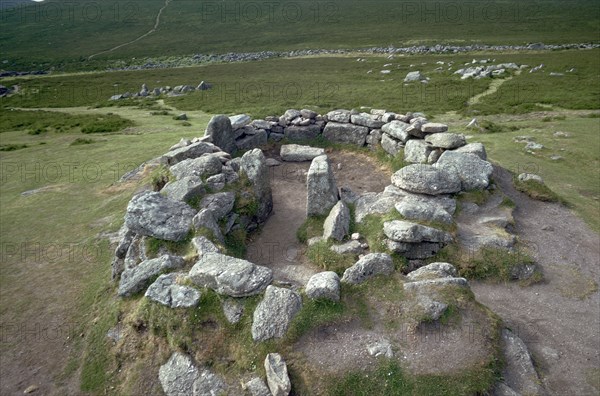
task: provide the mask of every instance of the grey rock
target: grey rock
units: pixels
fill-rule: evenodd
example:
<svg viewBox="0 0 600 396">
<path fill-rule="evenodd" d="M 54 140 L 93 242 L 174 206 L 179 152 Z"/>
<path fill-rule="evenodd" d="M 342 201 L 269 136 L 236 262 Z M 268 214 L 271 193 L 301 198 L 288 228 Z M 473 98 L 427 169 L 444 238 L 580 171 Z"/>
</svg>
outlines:
<svg viewBox="0 0 600 396">
<path fill-rule="evenodd" d="M 318 113 L 312 110 L 308 109 L 302 109 L 301 111 L 300 109 L 301 116 L 306 119 L 314 119 L 317 117 Z"/>
<path fill-rule="evenodd" d="M 217 221 L 224 217 L 231 212 L 234 206 L 235 200 L 235 193 L 230 191 L 226 192 L 222 192 L 208 195 L 203 198 L 200 202 L 199 207 L 202 209 L 208 209 L 212 211 Z"/>
<path fill-rule="evenodd" d="M 355 240 L 352 240 L 345 243 L 338 245 L 332 245 L 329 250 L 339 254 L 353 254 L 357 255 L 363 253 L 365 249 L 359 241 Z"/>
<path fill-rule="evenodd" d="M 266 161 L 266 165 L 269 167 L 281 166 L 281 162 L 273 158 L 267 158 Z"/>
<path fill-rule="evenodd" d="M 198 158 L 184 160 L 170 167 L 170 171 L 177 179 L 181 179 L 185 177 L 196 176 L 194 177 L 204 178 L 221 173 L 222 169 L 222 162 L 217 156 L 209 155 L 205 155 Z"/>
<path fill-rule="evenodd" d="M 193 363 L 190 357 L 179 352 L 174 352 L 168 361 L 159 368 L 159 380 L 162 386 L 163 390 L 167 396 L 186 396 L 193 395 L 194 382 L 199 378 L 199 372 L 197 368 Z"/>
<path fill-rule="evenodd" d="M 243 114 L 233 116 L 229 117 L 230 123 L 233 130 L 236 130 L 241 128 L 247 125 L 251 122 L 251 118 L 249 115 Z"/>
<path fill-rule="evenodd" d="M 370 253 L 361 258 L 352 266 L 346 269 L 341 280 L 341 282 L 352 284 L 359 284 L 376 275 L 390 275 L 394 270 L 394 265 L 391 257 L 385 253 Z"/>
<path fill-rule="evenodd" d="M 254 149 L 245 153 L 242 157 L 240 165 L 240 173 L 245 174 L 252 185 L 255 197 L 259 205 L 256 215 L 257 221 L 261 223 L 265 222 L 273 209 L 273 201 L 270 181 L 269 168 L 266 163 L 266 159 L 263 153 L 260 149 Z"/>
<path fill-rule="evenodd" d="M 522 182 L 526 182 L 532 180 L 542 184 L 544 184 L 544 182 L 541 176 L 534 174 L 526 173 L 522 173 L 518 175 L 518 180 Z"/>
<path fill-rule="evenodd" d="M 286 145 L 282 145 L 280 151 L 280 156 L 283 161 L 289 162 L 293 162 L 312 161 L 316 157 L 325 154 L 325 150 L 322 148 L 313 147 L 294 144 L 290 144 Z"/>
<path fill-rule="evenodd" d="M 445 151 L 440 157 L 434 166 L 438 169 L 447 171 L 448 173 L 455 174 L 460 178 L 463 190 L 485 189 L 489 186 L 490 178 L 493 172 L 493 166 L 488 162 L 483 160 L 474 154 L 468 153 L 458 153 L 454 151 Z"/>
<path fill-rule="evenodd" d="M 271 132 L 269 135 L 268 139 L 273 141 L 278 142 L 284 139 L 285 137 L 286 136 L 282 133 L 279 133 Z"/>
<path fill-rule="evenodd" d="M 407 72 L 406 78 L 405 76 L 404 82 L 410 83 L 411 82 L 416 82 L 421 81 L 426 79 L 426 77 L 419 71 L 412 71 L 408 73 Z"/>
<path fill-rule="evenodd" d="M 224 243 L 224 238 L 220 227 L 215 218 L 215 215 L 213 211 L 209 209 L 202 209 L 193 217 L 192 222 L 195 230 L 199 230 L 204 229 L 209 231 L 212 233 L 212 237 L 221 243 Z"/>
<path fill-rule="evenodd" d="M 537 269 L 537 264 L 531 264 L 519 263 L 512 268 L 510 273 L 511 279 L 518 280 L 525 280 L 531 278 L 535 273 Z"/>
<path fill-rule="evenodd" d="M 390 239 L 394 241 L 408 243 L 433 242 L 444 243 L 448 243 L 452 242 L 452 236 L 447 232 L 431 227 L 419 224 L 401 220 L 392 220 L 384 223 L 384 234 Z"/>
<path fill-rule="evenodd" d="M 243 297 L 257 294 L 266 288 L 273 278 L 272 271 L 268 268 L 256 265 L 248 261 L 231 257 L 218 253 L 205 253 L 190 270 L 189 277 L 194 284 L 201 287 L 207 287 L 216 291 L 217 293 L 234 297 Z"/>
<path fill-rule="evenodd" d="M 150 285 L 145 294 L 146 297 L 152 300 L 173 308 L 188 308 L 196 306 L 200 299 L 201 295 L 199 291 L 191 287 L 179 285 L 176 283 L 177 279 L 182 274 L 172 273 L 160 275 L 154 283 Z"/>
<path fill-rule="evenodd" d="M 315 124 L 311 124 L 313 125 L 301 126 L 300 125 L 296 126 L 294 125 L 285 127 L 284 131 L 284 135 L 286 139 L 293 140 L 308 140 L 316 138 L 321 132 L 321 128 Z"/>
<path fill-rule="evenodd" d="M 284 118 L 289 122 L 299 117 L 301 117 L 301 113 L 299 110 L 295 109 L 288 109 L 283 115 Z"/>
<path fill-rule="evenodd" d="M 425 292 L 433 288 L 444 287 L 450 286 L 453 287 L 468 287 L 468 281 L 464 278 L 448 278 L 434 279 L 422 280 L 411 282 L 404 283 L 403 286 L 404 290 L 408 291 Z"/>
<path fill-rule="evenodd" d="M 222 303 L 222 307 L 224 315 L 227 321 L 232 324 L 238 323 L 241 319 L 245 310 L 245 306 L 242 300 L 230 298 L 223 301 Z"/>
<path fill-rule="evenodd" d="M 208 396 L 223 395 L 227 393 L 227 386 L 223 380 L 220 377 L 206 369 L 203 369 L 199 374 L 198 379 L 194 382 L 193 389 L 193 396 Z"/>
<path fill-rule="evenodd" d="M 271 392 L 263 380 L 258 377 L 256 377 L 245 383 L 243 387 L 246 391 L 250 393 L 250 396 L 272 396 Z"/>
<path fill-rule="evenodd" d="M 312 299 L 328 299 L 334 301 L 339 301 L 340 297 L 340 278 L 334 271 L 326 271 L 325 272 L 321 272 L 314 275 L 310 278 L 306 286 L 305 291 L 307 296 Z"/>
<path fill-rule="evenodd" d="M 135 267 L 130 269 L 127 269 L 122 273 L 118 290 L 118 295 L 122 297 L 127 297 L 142 290 L 147 285 L 150 280 L 163 271 L 181 268 L 184 264 L 184 260 L 180 257 L 176 256 L 164 255 L 158 258 L 144 261 Z"/>
<path fill-rule="evenodd" d="M 225 175 L 223 174 L 219 174 L 208 177 L 206 180 L 206 185 L 209 190 L 215 192 L 221 191 L 225 186 L 227 179 Z"/>
<path fill-rule="evenodd" d="M 407 191 L 392 185 L 388 185 L 384 190 L 384 195 L 395 197 L 398 199 L 424 202 L 429 205 L 435 205 L 439 206 L 449 213 L 454 214 L 456 210 L 456 199 L 447 195 L 434 195 L 418 194 Z"/>
<path fill-rule="evenodd" d="M 532 362 L 531 357 L 524 342 L 515 334 L 507 329 L 502 330 L 502 336 L 504 356 L 506 364 L 503 376 L 506 384 L 518 393 L 525 395 L 541 395 L 545 393 L 540 385 L 540 380 Z"/>
<path fill-rule="evenodd" d="M 457 172 L 451 167 L 452 172 L 447 171 L 442 167 L 423 164 L 414 164 L 405 167 L 399 170 L 392 175 L 391 180 L 394 185 L 409 192 L 432 195 L 455 193 L 461 190 L 461 180 Z M 445 152 L 440 159 L 447 153 Z M 460 154 L 463 155 L 471 155 L 469 154 Z"/>
<path fill-rule="evenodd" d="M 287 366 L 281 355 L 277 353 L 269 353 L 265 359 L 264 366 L 266 374 L 268 386 L 273 396 L 288 396 L 291 390 L 291 385 L 287 370 Z"/>
<path fill-rule="evenodd" d="M 432 134 L 445 132 L 448 130 L 448 126 L 444 124 L 438 123 L 428 123 L 430 122 L 423 124 L 421 127 L 421 131 L 425 133 L 434 133 Z"/>
<path fill-rule="evenodd" d="M 146 252 L 146 236 L 139 235 L 135 235 L 130 244 L 124 259 L 123 261 L 124 269 L 128 269 L 133 268 L 139 264 L 139 263 L 148 259 Z"/>
<path fill-rule="evenodd" d="M 207 253 L 221 253 L 221 251 L 214 243 L 204 236 L 200 236 L 193 238 L 191 242 L 199 256 L 200 257 Z"/>
<path fill-rule="evenodd" d="M 335 110 L 328 112 L 326 116 L 328 121 L 333 122 L 345 123 L 349 123 L 351 118 L 351 113 L 349 110 L 337 109 L 339 110 Z"/>
<path fill-rule="evenodd" d="M 222 115 L 216 115 L 211 118 L 208 124 L 205 132 L 205 136 L 210 136 L 213 143 L 224 151 L 232 153 L 236 150 L 235 137 L 229 117 Z"/>
<path fill-rule="evenodd" d="M 429 162 L 429 157 L 433 149 L 432 145 L 423 140 L 417 139 L 413 139 L 406 142 L 404 153 L 404 161 L 412 163 L 419 163 L 424 164 Z"/>
<path fill-rule="evenodd" d="M 503 382 L 498 382 L 495 386 L 493 390 L 493 396 L 521 396 L 520 394 L 516 392 L 511 388 Z"/>
<path fill-rule="evenodd" d="M 128 205 L 125 217 L 125 223 L 129 229 L 137 234 L 155 237 L 155 238 L 173 241 L 181 241 L 187 236 L 191 226 L 193 217 L 196 211 L 183 202 L 175 201 L 165 197 L 156 192 L 146 192 L 134 196 Z"/>
<path fill-rule="evenodd" d="M 160 157 L 160 162 L 170 166 L 178 163 L 184 160 L 189 159 L 197 158 L 205 154 L 209 154 L 215 151 L 215 147 L 212 143 L 202 142 L 199 142 L 177 148 L 168 152 Z"/>
<path fill-rule="evenodd" d="M 387 358 L 393 358 L 392 344 L 387 340 L 383 339 L 383 340 L 375 342 L 367 346 L 367 350 L 370 355 L 376 357 L 383 356 Z"/>
<path fill-rule="evenodd" d="M 307 176 L 307 216 L 315 216 L 327 214 L 338 201 L 338 191 L 332 168 L 326 155 L 321 155 L 312 160 Z"/>
<path fill-rule="evenodd" d="M 487 154 L 484 145 L 481 143 L 470 143 L 465 145 L 454 150 L 455 151 L 461 153 L 469 153 L 477 155 L 477 156 L 483 160 L 487 160 Z"/>
<path fill-rule="evenodd" d="M 357 114 L 351 115 L 351 123 L 358 125 L 367 127 L 375 129 L 381 128 L 385 124 L 383 121 L 375 119 L 371 114 L 365 113 L 361 113 Z"/>
<path fill-rule="evenodd" d="M 265 292 L 263 300 L 259 303 L 253 315 L 252 336 L 254 341 L 263 341 L 274 338 L 280 338 L 284 336 L 292 320 L 302 308 L 302 298 L 295 292 L 288 289 L 272 286 L 268 286 Z"/>
<path fill-rule="evenodd" d="M 408 281 L 415 281 L 431 279 L 450 278 L 457 277 L 458 274 L 456 268 L 451 264 L 443 262 L 434 262 L 418 269 L 407 274 Z"/>
<path fill-rule="evenodd" d="M 364 145 L 369 131 L 368 127 L 356 125 L 349 123 L 328 122 L 323 131 L 323 136 L 328 140 L 333 142 L 354 144 L 360 146 Z"/>
<path fill-rule="evenodd" d="M 444 243 L 432 242 L 411 243 L 399 242 L 387 239 L 384 242 L 388 249 L 393 252 L 397 253 L 410 260 L 421 260 L 433 257 L 446 245 Z"/>
<path fill-rule="evenodd" d="M 463 134 L 458 134 L 445 132 L 428 135 L 425 137 L 425 141 L 431 144 L 431 146 L 437 148 L 450 149 L 454 149 L 466 145 L 466 140 Z"/>
<path fill-rule="evenodd" d="M 266 131 L 263 129 L 259 129 L 255 135 L 249 135 L 235 141 L 235 143 L 238 149 L 243 151 L 248 150 L 262 146 L 266 145 L 268 140 L 268 136 Z"/>
<path fill-rule="evenodd" d="M 385 152 L 386 151 L 389 155 L 396 156 L 402 149 L 403 145 L 401 141 L 394 138 L 393 138 L 387 134 L 383 133 L 381 141 L 381 146 Z"/>
<path fill-rule="evenodd" d="M 407 130 L 410 124 L 401 121 L 395 120 L 382 126 L 381 129 L 383 132 L 400 141 L 406 143 L 410 137 Z"/>
<path fill-rule="evenodd" d="M 424 293 L 418 293 L 416 299 L 417 304 L 421 309 L 425 317 L 429 320 L 434 321 L 439 319 L 447 309 L 448 305 L 442 302 L 432 299 L 428 294 Z"/>
<path fill-rule="evenodd" d="M 541 144 L 534 142 L 528 142 L 525 147 L 525 150 L 540 150 L 544 148 L 545 147 Z"/>
<path fill-rule="evenodd" d="M 365 217 L 372 214 L 377 214 L 382 215 L 388 213 L 394 209 L 394 205 L 400 198 L 382 193 L 374 193 L 370 192 L 360 195 L 355 202 L 355 221 L 358 223 L 362 222 Z"/>
<path fill-rule="evenodd" d="M 354 204 L 357 200 L 360 197 L 355 193 L 348 187 L 341 187 L 339 190 L 340 200 L 342 201 L 346 204 Z"/>
<path fill-rule="evenodd" d="M 189 201 L 202 195 L 206 192 L 205 186 L 200 177 L 196 176 L 187 176 L 178 180 L 172 181 L 166 184 L 160 192 L 165 195 L 170 199 L 177 201 L 189 202 Z"/>
<path fill-rule="evenodd" d="M 395 204 L 396 209 L 405 219 L 412 220 L 434 222 L 438 222 L 447 224 L 451 224 L 453 222 L 453 218 L 448 212 L 438 205 L 419 200 L 405 199 Z"/>
<path fill-rule="evenodd" d="M 348 234 L 350 223 L 350 213 L 349 209 L 344 202 L 340 200 L 331 210 L 324 223 L 324 229 L 323 238 L 327 239 L 331 238 L 340 241 Z"/>
</svg>

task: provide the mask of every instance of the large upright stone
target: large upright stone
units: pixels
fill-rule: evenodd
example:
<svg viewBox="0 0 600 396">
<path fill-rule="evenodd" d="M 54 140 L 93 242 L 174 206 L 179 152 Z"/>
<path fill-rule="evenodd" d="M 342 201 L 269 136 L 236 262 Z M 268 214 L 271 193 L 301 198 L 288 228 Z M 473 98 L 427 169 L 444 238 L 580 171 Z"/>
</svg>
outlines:
<svg viewBox="0 0 600 396">
<path fill-rule="evenodd" d="M 358 146 L 362 146 L 365 144 L 369 129 L 368 127 L 356 125 L 349 123 L 328 122 L 324 129 L 323 135 L 326 139 L 333 142 L 354 144 Z"/>
<path fill-rule="evenodd" d="M 235 137 L 229 117 L 222 115 L 216 115 L 211 118 L 208 124 L 205 132 L 205 136 L 210 136 L 213 143 L 224 151 L 231 153 L 236 151 Z"/>
<path fill-rule="evenodd" d="M 273 338 L 280 338 L 285 335 L 292 320 L 302 307 L 302 300 L 299 294 L 289 289 L 272 286 L 268 286 L 265 292 L 263 300 L 259 303 L 253 315 L 252 336 L 254 341 L 264 341 Z"/>
<path fill-rule="evenodd" d="M 264 364 L 268 385 L 272 395 L 275 396 L 288 396 L 291 390 L 291 385 L 287 370 L 287 366 L 281 355 L 277 353 L 269 353 L 266 358 Z"/>
<path fill-rule="evenodd" d="M 348 234 L 350 222 L 350 212 L 348 207 L 340 200 L 332 209 L 329 214 L 324 223 L 324 230 L 323 237 L 327 239 L 331 238 L 340 241 Z"/>
<path fill-rule="evenodd" d="M 322 155 L 313 159 L 307 175 L 307 216 L 317 216 L 327 214 L 338 201 L 339 195 L 332 168 L 326 155 Z"/>
<path fill-rule="evenodd" d="M 263 153 L 260 149 L 254 149 L 247 152 L 242 156 L 240 164 L 240 172 L 246 175 L 253 187 L 255 197 L 258 203 L 258 209 L 256 215 L 258 222 L 265 222 L 273 208 L 273 201 L 269 175 L 269 168 L 266 163 L 266 159 Z"/>
<path fill-rule="evenodd" d="M 189 277 L 194 284 L 201 287 L 207 287 L 216 291 L 217 293 L 234 297 L 243 297 L 257 294 L 264 290 L 272 280 L 272 271 L 268 268 L 256 265 L 248 261 L 228 256 L 218 253 L 206 252 L 192 268 L 189 273 Z"/>
<path fill-rule="evenodd" d="M 457 172 L 451 171 L 425 164 L 414 164 L 405 167 L 399 170 L 392 175 L 391 180 L 394 185 L 410 192 L 432 195 L 447 194 L 459 192 L 461 189 L 461 181 Z"/>
<path fill-rule="evenodd" d="M 475 154 L 469 153 L 464 153 L 453 151 L 444 151 L 434 166 L 438 169 L 446 171 L 448 173 L 455 173 L 459 178 L 462 184 L 462 189 L 467 191 L 469 190 L 484 189 L 488 187 L 493 170 L 493 166 L 488 162 L 482 159 Z"/>
<path fill-rule="evenodd" d="M 146 192 L 134 196 L 128 205 L 125 217 L 125 223 L 130 230 L 140 235 L 151 236 L 160 239 L 175 241 L 181 241 L 187 236 L 192 224 L 192 219 L 197 212 L 186 204 L 179 201 L 175 201 L 163 196 L 157 192 Z"/>
</svg>

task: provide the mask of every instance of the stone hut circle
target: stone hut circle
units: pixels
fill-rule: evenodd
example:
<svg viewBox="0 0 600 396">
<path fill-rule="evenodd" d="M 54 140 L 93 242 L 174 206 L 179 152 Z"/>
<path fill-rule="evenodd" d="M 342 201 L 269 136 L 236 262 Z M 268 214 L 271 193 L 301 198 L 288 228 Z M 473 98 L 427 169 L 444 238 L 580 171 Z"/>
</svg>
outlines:
<svg viewBox="0 0 600 396">
<path fill-rule="evenodd" d="M 502 204 L 505 197 L 493 181 L 494 166 L 488 161 L 485 148 L 418 112 L 401 114 L 385 110 L 360 111 L 337 109 L 322 115 L 307 109 L 290 109 L 280 116 L 253 120 L 249 115 L 214 115 L 201 138 L 182 139 L 164 154 L 143 164 L 167 182 L 148 185 L 133 196 L 127 207 L 112 263 L 112 275 L 120 299 L 179 312 L 207 309 L 220 312 L 227 321 L 210 326 L 235 326 L 241 337 L 262 353 L 266 344 L 269 348 L 250 369 L 228 369 L 239 356 L 225 350 L 218 361 L 202 361 L 204 344 L 170 349 L 155 375 L 165 395 L 287 395 L 295 389 L 317 392 L 331 378 L 342 378 L 347 372 L 368 372 L 384 362 L 395 362 L 410 376 L 457 376 L 457 367 L 470 372 L 484 371 L 502 359 L 519 359 L 520 364 L 509 364 L 493 388 L 506 394 L 542 394 L 530 356 L 517 336 L 504 328 L 496 315 L 475 300 L 467 279 L 461 275 L 458 263 L 436 260 L 445 248 L 454 246 L 472 252 L 488 248 L 515 252 L 518 240 L 511 232 L 512 210 Z M 284 271 L 277 262 L 253 262 L 238 248 L 257 239 L 272 219 L 289 209 L 279 206 L 281 197 L 293 196 L 296 213 L 303 221 L 316 223 L 294 258 L 298 261 Z M 386 180 L 378 191 L 352 190 L 350 176 L 362 166 L 360 154 L 349 154 L 344 162 L 331 159 L 349 147 L 382 152 L 391 157 L 403 153 L 405 165 L 391 174 L 364 175 L 363 179 Z M 294 165 L 295 191 L 281 191 L 273 182 L 273 168 Z M 308 330 L 300 333 L 300 321 L 309 322 L 320 306 L 339 308 L 331 318 L 310 325 Z M 344 267 L 322 268 L 306 258 L 307 252 L 342 260 Z M 459 201 L 464 194 L 483 194 L 489 197 L 483 205 Z M 531 263 L 515 269 L 514 278 L 525 279 L 536 271 Z M 281 229 L 274 231 L 296 233 L 297 226 L 280 216 Z M 426 336 L 441 330 L 449 338 L 433 344 Z M 362 320 L 355 316 L 358 298 L 370 318 Z M 460 336 L 467 325 L 477 329 L 468 337 Z"/>
</svg>

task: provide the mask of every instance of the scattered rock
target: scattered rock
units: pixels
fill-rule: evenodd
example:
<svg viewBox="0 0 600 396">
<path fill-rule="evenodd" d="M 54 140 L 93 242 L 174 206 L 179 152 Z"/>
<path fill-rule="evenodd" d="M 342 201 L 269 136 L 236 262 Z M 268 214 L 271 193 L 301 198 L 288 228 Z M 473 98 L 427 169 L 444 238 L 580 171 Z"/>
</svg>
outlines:
<svg viewBox="0 0 600 396">
<path fill-rule="evenodd" d="M 392 259 L 388 254 L 382 253 L 371 253 L 366 255 L 358 261 L 352 266 L 345 270 L 341 282 L 353 284 L 359 284 L 372 277 L 378 275 L 390 275 L 394 270 L 394 265 Z"/>
<path fill-rule="evenodd" d="M 268 386 L 273 396 L 288 396 L 291 390 L 291 385 L 287 370 L 287 366 L 281 355 L 277 353 L 271 353 L 266 356 L 264 364 Z"/>
<path fill-rule="evenodd" d="M 179 285 L 176 283 L 178 277 L 183 274 L 172 273 L 160 275 L 154 283 L 150 285 L 145 294 L 147 298 L 172 308 L 189 308 L 197 305 L 201 296 L 199 291 L 191 287 Z"/>
<path fill-rule="evenodd" d="M 431 279 L 450 278 L 456 277 L 458 274 L 456 268 L 451 264 L 443 262 L 434 262 L 411 272 L 407 274 L 407 279 L 410 281 L 415 281 Z"/>
<path fill-rule="evenodd" d="M 159 368 L 159 380 L 162 386 L 163 390 L 167 396 L 174 396 L 193 395 L 194 382 L 199 378 L 199 372 L 197 368 L 193 363 L 190 357 L 179 352 L 174 352 L 168 361 Z"/>
<path fill-rule="evenodd" d="M 211 118 L 208 124 L 205 132 L 205 136 L 210 136 L 213 143 L 224 151 L 232 154 L 237 148 L 235 141 L 235 137 L 229 117 L 222 115 L 216 115 Z"/>
<path fill-rule="evenodd" d="M 184 264 L 183 258 L 177 256 L 163 255 L 161 257 L 144 261 L 135 267 L 130 269 L 127 269 L 122 273 L 118 290 L 118 295 L 122 297 L 128 297 L 142 290 L 149 282 L 153 278 L 163 271 L 181 268 Z"/>
<path fill-rule="evenodd" d="M 376 357 L 383 356 L 387 358 L 393 358 L 393 354 L 392 347 L 391 343 L 385 339 L 374 343 L 367 346 L 367 350 L 370 355 Z"/>
<path fill-rule="evenodd" d="M 207 287 L 221 294 L 233 297 L 243 297 L 258 294 L 270 284 L 273 278 L 272 271 L 268 268 L 256 265 L 248 261 L 228 256 L 218 253 L 205 253 L 192 268 L 189 273 L 190 280 L 196 285 L 200 287 Z"/>
<path fill-rule="evenodd" d="M 253 315 L 252 336 L 254 341 L 264 341 L 273 338 L 280 338 L 284 336 L 292 320 L 302 307 L 302 298 L 295 292 L 288 289 L 272 286 L 268 286 L 263 299 L 258 305 Z"/>
<path fill-rule="evenodd" d="M 348 207 L 340 200 L 331 210 L 324 223 L 324 229 L 323 238 L 327 239 L 331 238 L 340 241 L 348 234 L 350 223 L 350 212 Z"/>
<path fill-rule="evenodd" d="M 325 272 L 321 272 L 314 275 L 310 278 L 306 286 L 305 291 L 307 296 L 312 299 L 328 299 L 334 301 L 339 301 L 340 297 L 340 278 L 334 271 L 326 271 Z"/>
<path fill-rule="evenodd" d="M 246 391 L 250 393 L 251 396 L 271 396 L 272 394 L 268 387 L 262 379 L 258 377 L 256 377 L 251 380 L 245 383 L 243 387 Z"/>
<path fill-rule="evenodd" d="M 408 73 L 407 74 L 404 80 L 405 83 L 415 82 L 419 81 L 426 80 L 426 77 L 419 71 L 412 71 Z"/>
<path fill-rule="evenodd" d="M 39 386 L 35 385 L 30 385 L 22 392 L 25 394 L 29 394 L 37 391 L 38 389 L 39 391 Z"/>
<path fill-rule="evenodd" d="M 283 161 L 290 162 L 294 162 L 311 161 L 315 158 L 326 153 L 323 148 L 319 148 L 294 144 L 289 144 L 287 145 L 282 145 L 280 151 L 280 156 Z"/>
<path fill-rule="evenodd" d="M 528 142 L 525 147 L 525 150 L 533 150 L 531 151 L 540 150 L 544 148 L 544 146 L 543 145 L 538 143 L 532 142 Z"/>
<path fill-rule="evenodd" d="M 522 182 L 526 182 L 532 180 L 542 184 L 544 184 L 544 182 L 541 176 L 534 174 L 526 173 L 522 173 L 518 175 L 518 180 Z"/>
<path fill-rule="evenodd" d="M 241 319 L 244 312 L 245 308 L 243 301 L 236 299 L 230 298 L 232 299 L 225 299 L 222 303 L 222 307 L 224 315 L 227 321 L 232 324 L 238 323 Z"/>
</svg>

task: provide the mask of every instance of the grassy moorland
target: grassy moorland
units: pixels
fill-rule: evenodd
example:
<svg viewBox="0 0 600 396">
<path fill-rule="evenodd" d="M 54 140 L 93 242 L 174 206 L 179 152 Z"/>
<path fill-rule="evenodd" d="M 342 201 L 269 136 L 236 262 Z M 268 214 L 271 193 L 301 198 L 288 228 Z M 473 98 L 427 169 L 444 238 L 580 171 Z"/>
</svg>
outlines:
<svg viewBox="0 0 600 396">
<path fill-rule="evenodd" d="M 334 0 L 323 2 L 243 2 L 236 0 L 197 2 L 189 0 L 106 1 L 98 2 L 91 0 L 69 3 L 58 0 L 48 0 L 40 4 L 4 8 L 0 20 L 0 51 L 9 61 L 5 67 L 10 69 L 51 67 L 73 69 L 101 67 L 107 59 L 205 53 L 219 53 L 267 50 L 285 50 L 319 48 L 352 48 L 389 45 L 400 46 L 418 43 L 457 43 L 524 44 L 529 42 L 564 43 L 598 41 L 597 17 L 600 11 L 593 0 L 582 0 L 567 4 L 559 0 L 528 2 L 509 0 L 490 2 L 463 0 L 449 3 L 436 1 Z M 142 39 L 88 61 L 89 56 L 134 40 L 153 28 L 159 9 L 165 5 L 157 30 Z"/>
</svg>

